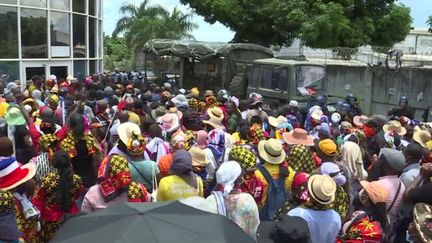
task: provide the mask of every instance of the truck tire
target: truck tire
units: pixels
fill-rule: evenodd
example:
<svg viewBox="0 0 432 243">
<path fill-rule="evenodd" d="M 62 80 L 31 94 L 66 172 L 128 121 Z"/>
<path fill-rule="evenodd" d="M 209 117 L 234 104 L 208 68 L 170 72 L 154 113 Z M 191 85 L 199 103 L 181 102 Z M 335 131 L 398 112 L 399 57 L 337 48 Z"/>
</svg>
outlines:
<svg viewBox="0 0 432 243">
<path fill-rule="evenodd" d="M 241 99 L 243 99 L 246 97 L 247 87 L 247 80 L 244 76 L 240 75 L 238 76 L 234 76 L 229 86 L 229 90 L 230 94 L 237 97 Z"/>
</svg>

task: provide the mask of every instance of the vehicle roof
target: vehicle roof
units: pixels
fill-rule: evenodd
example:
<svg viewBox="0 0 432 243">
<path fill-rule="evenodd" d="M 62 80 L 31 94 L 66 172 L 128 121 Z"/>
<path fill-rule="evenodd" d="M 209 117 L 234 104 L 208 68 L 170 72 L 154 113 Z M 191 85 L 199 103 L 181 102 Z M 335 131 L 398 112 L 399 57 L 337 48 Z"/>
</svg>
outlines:
<svg viewBox="0 0 432 243">
<path fill-rule="evenodd" d="M 254 63 L 258 64 L 277 65 L 299 65 L 304 64 L 315 65 L 346 66 L 361 67 L 365 67 L 368 65 L 364 63 L 359 61 L 354 60 L 350 60 L 328 59 L 323 59 L 309 58 L 306 60 L 280 59 L 282 58 L 265 58 L 267 59 L 262 59 L 254 60 Z"/>
<path fill-rule="evenodd" d="M 230 43 L 208 42 L 203 42 L 191 40 L 181 40 L 159 39 L 152 39 L 147 42 L 143 47 L 143 51 L 155 54 L 160 56 L 165 55 L 170 55 L 182 57 L 193 57 L 197 59 L 204 59 L 210 57 L 225 57 L 229 56 L 231 52 L 237 50 L 252 51 L 264 53 L 269 56 L 273 56 L 273 51 L 266 47 L 260 45 L 247 43 Z"/>
</svg>

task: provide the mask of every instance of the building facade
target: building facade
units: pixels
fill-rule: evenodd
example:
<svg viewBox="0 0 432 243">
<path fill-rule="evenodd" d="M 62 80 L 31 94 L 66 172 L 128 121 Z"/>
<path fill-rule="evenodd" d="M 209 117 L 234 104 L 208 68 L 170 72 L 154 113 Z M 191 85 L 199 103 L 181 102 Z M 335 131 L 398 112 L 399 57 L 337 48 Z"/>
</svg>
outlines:
<svg viewBox="0 0 432 243">
<path fill-rule="evenodd" d="M 34 75 L 40 75 L 45 78 L 53 74 L 60 78 L 66 78 L 69 74 L 81 79 L 86 75 L 100 72 L 103 68 L 103 41 L 102 8 L 103 0 L 0 0 L 0 78 L 10 81 L 20 80 L 22 87 Z"/>
</svg>

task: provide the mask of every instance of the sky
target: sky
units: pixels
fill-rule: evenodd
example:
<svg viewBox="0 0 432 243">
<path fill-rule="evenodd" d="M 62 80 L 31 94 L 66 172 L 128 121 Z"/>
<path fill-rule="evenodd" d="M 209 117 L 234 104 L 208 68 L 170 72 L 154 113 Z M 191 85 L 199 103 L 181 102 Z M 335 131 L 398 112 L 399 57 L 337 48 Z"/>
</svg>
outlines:
<svg viewBox="0 0 432 243">
<path fill-rule="evenodd" d="M 233 39 L 234 33 L 220 23 L 218 23 L 211 25 L 205 22 L 203 18 L 198 15 L 194 15 L 192 21 L 198 25 L 198 28 L 193 31 L 192 34 L 198 41 L 206 41 L 227 42 Z M 399 0 L 399 2 L 411 8 L 411 15 L 413 18 L 413 26 L 416 28 L 427 28 L 426 21 L 429 15 L 432 15 L 432 0 Z M 104 0 L 103 6 L 104 16 L 104 30 L 105 34 L 111 34 L 115 27 L 117 21 L 120 17 L 119 9 L 123 2 L 139 4 L 142 0 Z M 164 7 L 171 10 L 176 6 L 183 11 L 188 11 L 188 7 L 183 5 L 177 0 L 154 0 L 150 3 L 159 4 Z"/>
</svg>

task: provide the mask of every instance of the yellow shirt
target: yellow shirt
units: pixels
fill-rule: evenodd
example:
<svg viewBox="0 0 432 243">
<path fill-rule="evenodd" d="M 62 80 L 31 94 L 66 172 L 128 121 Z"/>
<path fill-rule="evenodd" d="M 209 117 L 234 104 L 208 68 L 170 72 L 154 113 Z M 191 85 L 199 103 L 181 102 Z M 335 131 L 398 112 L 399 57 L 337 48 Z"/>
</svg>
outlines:
<svg viewBox="0 0 432 243">
<path fill-rule="evenodd" d="M 266 202 L 267 197 L 267 193 L 269 184 L 265 178 L 259 170 L 257 168 L 254 173 L 256 178 L 262 182 L 262 195 L 263 195 L 260 201 L 258 202 L 257 203 L 259 207 L 263 207 L 265 202 Z M 264 166 L 269 172 L 273 179 L 275 179 L 275 180 L 279 178 L 279 165 L 270 164 L 265 162 Z M 290 167 L 288 165 L 288 175 L 285 180 L 285 189 L 291 192 L 291 188 L 293 180 L 295 175 L 295 171 Z"/>
<path fill-rule="evenodd" d="M 194 188 L 188 184 L 180 177 L 176 175 L 172 175 L 161 179 L 159 185 L 156 198 L 158 202 L 161 201 L 173 201 L 190 197 L 194 196 L 198 196 L 202 197 L 204 196 L 203 187 L 203 183 L 200 177 L 196 176 L 197 180 L 198 189 Z"/>
<path fill-rule="evenodd" d="M 6 101 L 1 101 L 0 104 L 0 117 L 4 117 L 4 116 L 9 105 Z"/>
</svg>

